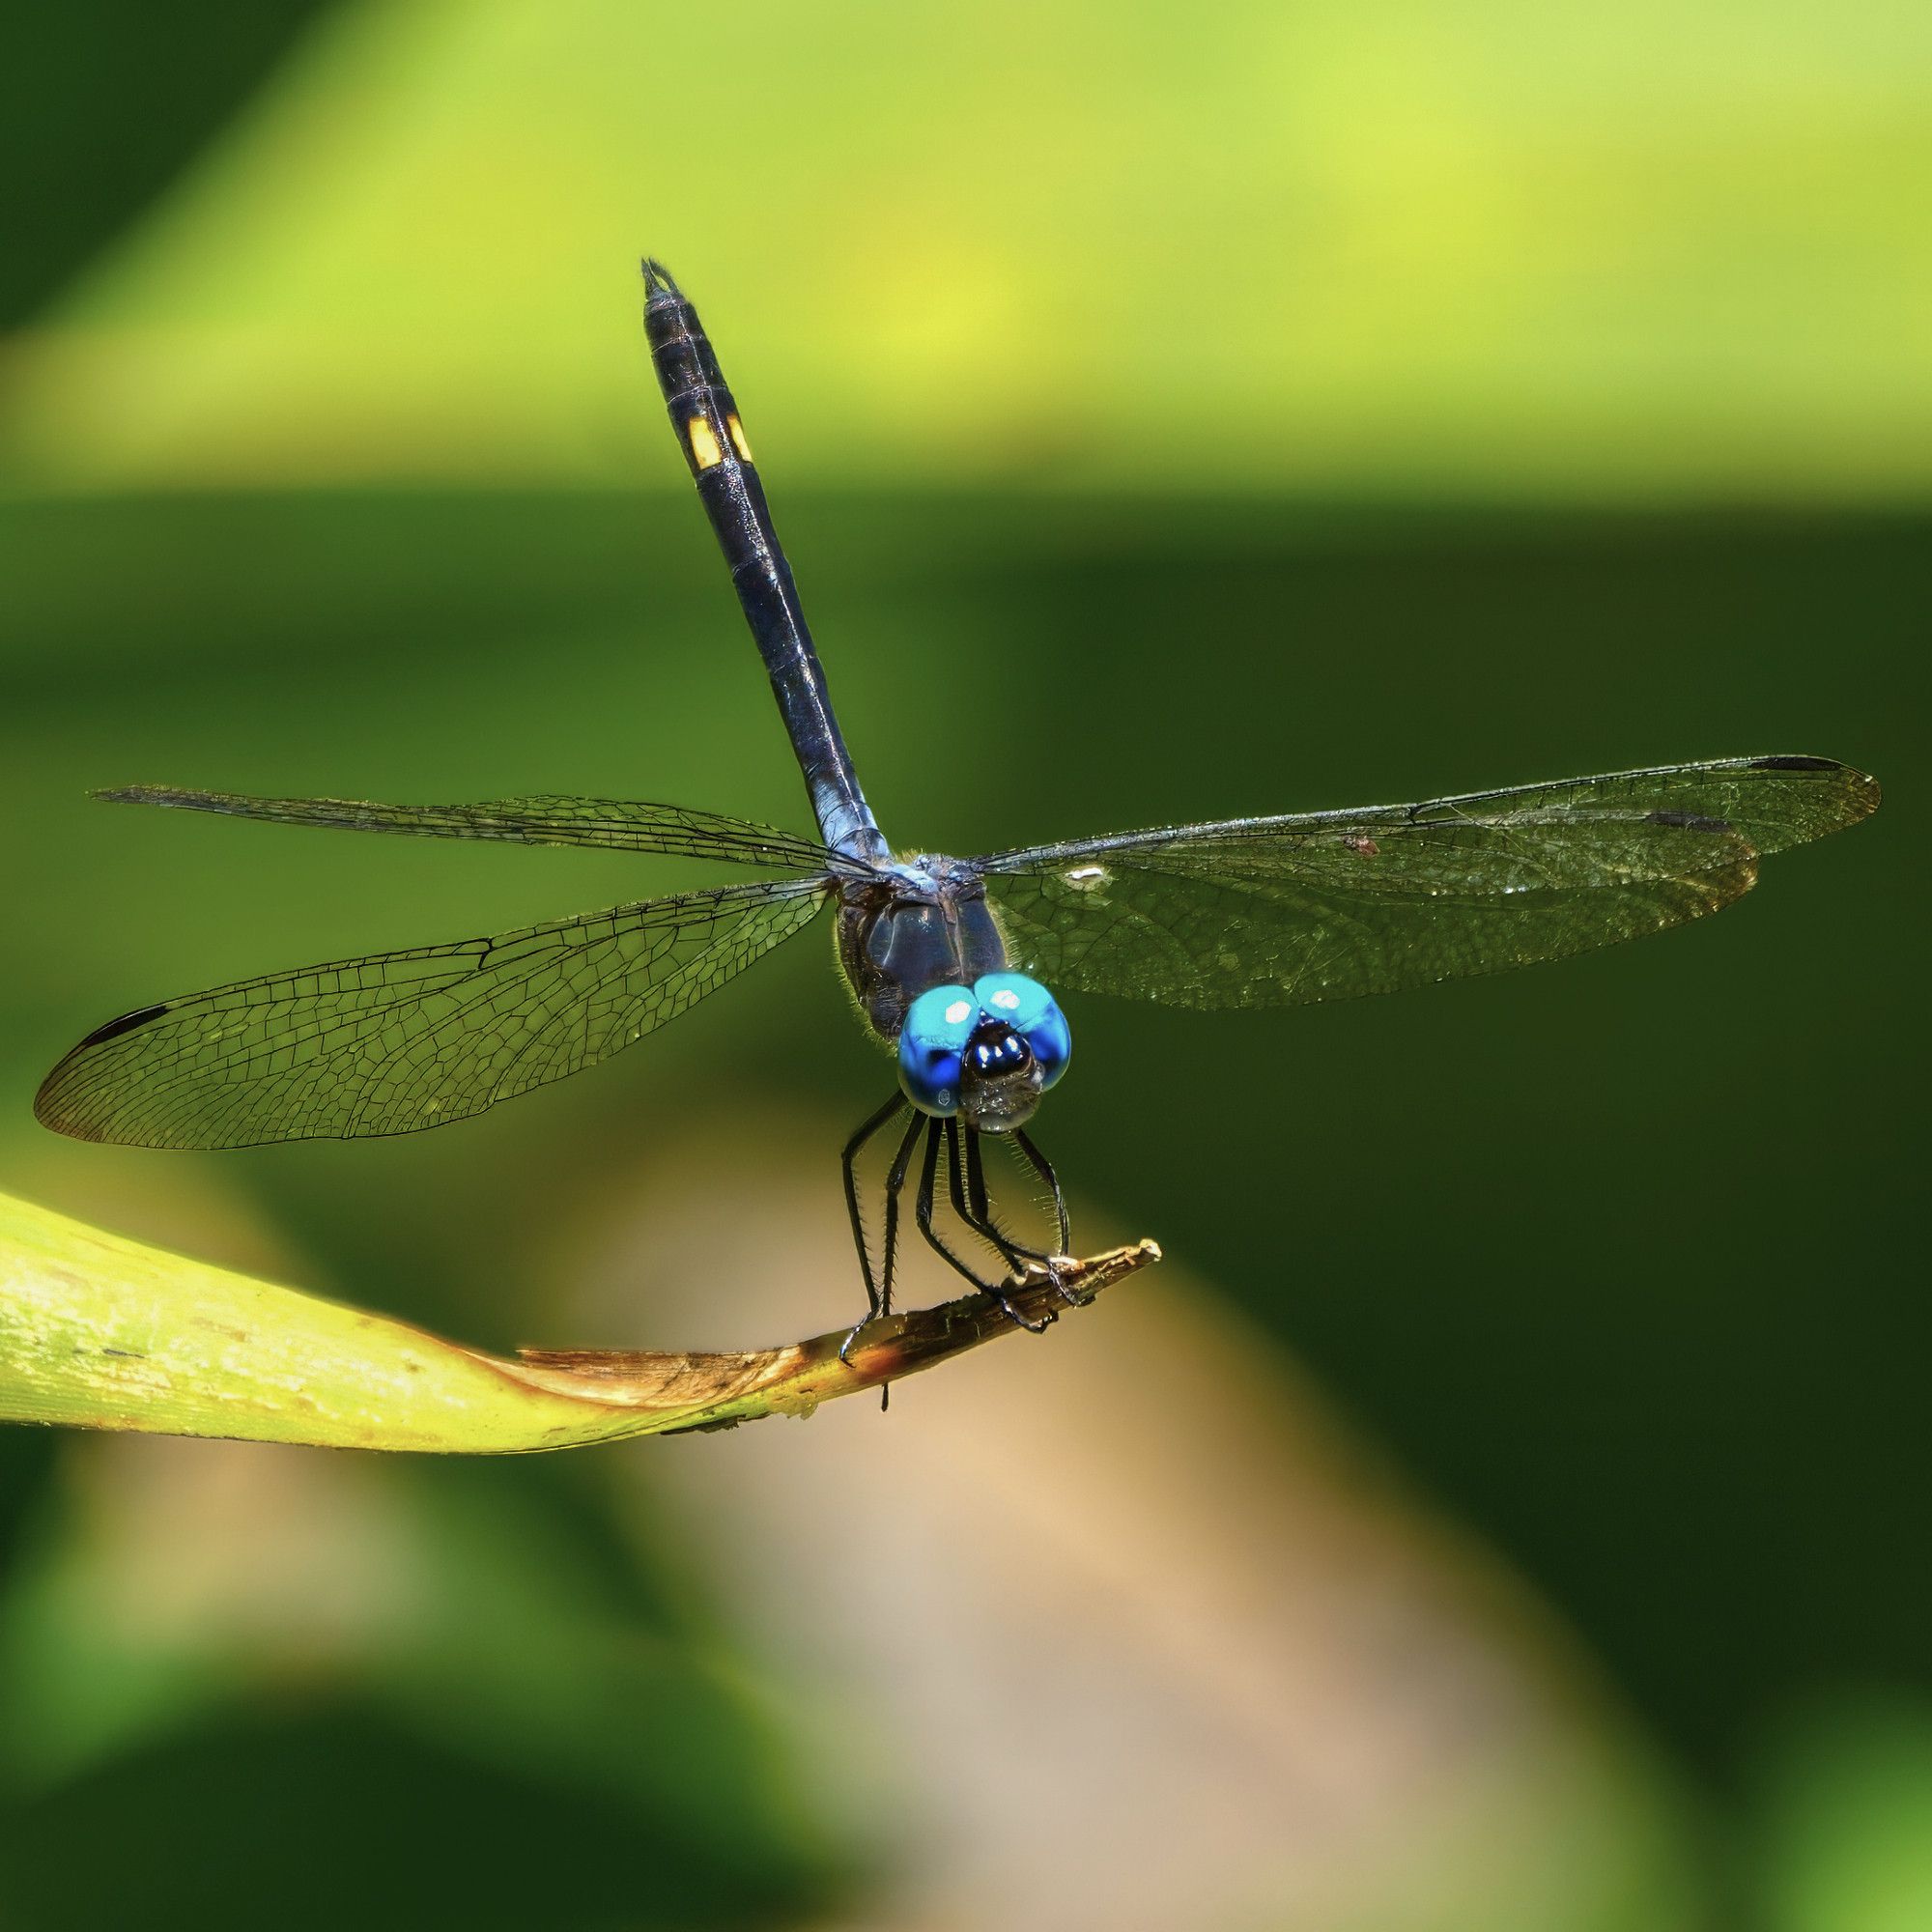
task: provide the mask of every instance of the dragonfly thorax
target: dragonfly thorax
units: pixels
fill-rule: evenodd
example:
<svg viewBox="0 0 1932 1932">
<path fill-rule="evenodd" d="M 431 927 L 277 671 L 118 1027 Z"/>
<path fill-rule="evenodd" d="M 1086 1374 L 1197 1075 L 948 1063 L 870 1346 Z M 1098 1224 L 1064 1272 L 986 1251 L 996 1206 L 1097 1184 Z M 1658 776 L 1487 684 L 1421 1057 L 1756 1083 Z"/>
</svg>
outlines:
<svg viewBox="0 0 1932 1932">
<path fill-rule="evenodd" d="M 887 1043 L 896 1043 L 911 1004 L 931 987 L 971 984 L 983 976 L 1007 970 L 1005 939 L 986 901 L 983 884 L 976 868 L 959 860 L 923 855 L 895 861 L 865 879 L 845 881 L 839 895 L 838 951 L 841 967 L 858 1004 L 874 1032 Z"/>
</svg>

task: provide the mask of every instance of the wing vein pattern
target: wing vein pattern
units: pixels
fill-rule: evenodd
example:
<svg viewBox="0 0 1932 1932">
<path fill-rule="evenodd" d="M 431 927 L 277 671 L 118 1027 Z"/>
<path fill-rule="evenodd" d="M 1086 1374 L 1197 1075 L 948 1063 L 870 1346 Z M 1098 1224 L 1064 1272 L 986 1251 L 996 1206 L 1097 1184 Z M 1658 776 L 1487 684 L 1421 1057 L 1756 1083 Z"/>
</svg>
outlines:
<svg viewBox="0 0 1932 1932">
<path fill-rule="evenodd" d="M 457 1120 L 597 1063 L 680 1014 L 812 920 L 828 900 L 825 879 L 764 882 L 653 899 L 486 937 L 296 969 L 213 989 L 122 1016 L 81 1041 L 47 1076 L 35 1106 L 44 1123 L 79 1138 L 179 1149 L 228 1148 L 284 1140 L 401 1134 Z"/>
<path fill-rule="evenodd" d="M 1559 958 L 1699 918 L 1736 900 L 1755 883 L 1759 857 L 1854 824 L 1877 807 L 1878 785 L 1862 774 L 1825 758 L 1772 756 L 1657 768 L 1398 806 L 1202 823 L 1028 848 L 978 860 L 1017 962 L 1054 986 L 1136 996 L 1191 1008 L 1262 1007 L 1350 998 Z"/>
<path fill-rule="evenodd" d="M 325 798 L 275 799 L 160 786 L 132 786 L 96 793 L 108 802 L 156 805 L 281 823 L 359 831 L 560 846 L 589 847 L 728 861 L 781 869 L 825 871 L 840 863 L 818 841 L 770 827 L 684 807 L 562 795 L 531 795 L 463 805 L 402 806 Z"/>
</svg>

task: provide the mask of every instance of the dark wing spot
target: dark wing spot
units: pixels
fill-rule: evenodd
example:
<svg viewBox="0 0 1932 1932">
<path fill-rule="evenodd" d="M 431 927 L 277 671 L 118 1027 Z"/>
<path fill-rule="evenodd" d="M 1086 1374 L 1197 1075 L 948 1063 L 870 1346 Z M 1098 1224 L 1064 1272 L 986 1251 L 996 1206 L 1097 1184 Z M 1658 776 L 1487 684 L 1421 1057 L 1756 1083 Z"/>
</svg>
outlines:
<svg viewBox="0 0 1932 1932">
<path fill-rule="evenodd" d="M 133 1010 L 106 1023 L 86 1037 L 73 1051 L 77 1052 L 87 1047 L 106 1042 L 151 1022 L 170 1010 L 165 1003 Z"/>
<path fill-rule="evenodd" d="M 1734 829 L 1728 820 L 1677 810 L 1657 810 L 1646 814 L 1646 821 L 1654 824 L 1703 833 L 1728 833 Z"/>
<path fill-rule="evenodd" d="M 1826 757 L 1799 754 L 1776 754 L 1760 757 L 1750 761 L 1751 769 L 1774 771 L 1827 771 L 1840 769 L 1838 761 Z"/>
</svg>

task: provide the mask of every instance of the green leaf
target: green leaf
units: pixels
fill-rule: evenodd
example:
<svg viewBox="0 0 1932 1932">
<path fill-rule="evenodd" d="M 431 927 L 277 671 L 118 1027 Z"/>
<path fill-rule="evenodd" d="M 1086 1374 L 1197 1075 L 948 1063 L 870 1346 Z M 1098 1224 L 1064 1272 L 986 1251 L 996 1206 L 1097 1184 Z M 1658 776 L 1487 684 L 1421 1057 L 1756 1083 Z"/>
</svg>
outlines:
<svg viewBox="0 0 1932 1932">
<path fill-rule="evenodd" d="M 1932 69 L 1924 6 L 1767 6 L 1745 0 L 1569 11 L 1502 0 L 1412 10 L 1237 0 L 1209 10 L 1073 0 L 1025 10 L 1025 32 L 962 38 L 949 9 L 839 7 L 733 9 L 728 83 L 686 79 L 719 71 L 717 9 L 582 0 L 394 1 L 328 10 L 243 113 L 7 353 L 0 470 L 70 491 L 442 478 L 589 487 L 678 479 L 638 343 L 638 252 L 662 247 L 719 341 L 755 447 L 793 487 L 1083 479 L 1106 489 L 1535 500 L 1920 498 L 1932 478 L 1932 330 L 1924 327 L 1923 186 L 1932 167 Z M 136 115 L 77 107 L 99 169 L 50 168 L 17 229 L 145 140 L 166 104 L 156 88 Z M 663 197 L 639 189 L 643 153 L 704 156 Z M 1211 372 L 1212 400 L 1171 374 L 1178 340 Z M 41 103 L 16 82 L 16 120 Z"/>
<path fill-rule="evenodd" d="M 821 1402 L 894 1382 L 1016 1328 L 990 1297 L 980 1295 L 868 1324 L 841 1362 L 842 1330 L 774 1349 L 723 1354 L 525 1350 L 518 1359 L 499 1358 L 388 1319 L 113 1236 L 14 1197 L 0 1195 L 0 1420 L 356 1448 L 483 1454 L 547 1450 L 644 1435 L 724 1427 L 773 1413 L 807 1414 Z M 1160 1256 L 1152 1241 L 1060 1264 L 1060 1281 L 1081 1303 Z M 1037 1264 L 1009 1289 L 1015 1307 L 1033 1321 L 1068 1306 Z"/>
</svg>

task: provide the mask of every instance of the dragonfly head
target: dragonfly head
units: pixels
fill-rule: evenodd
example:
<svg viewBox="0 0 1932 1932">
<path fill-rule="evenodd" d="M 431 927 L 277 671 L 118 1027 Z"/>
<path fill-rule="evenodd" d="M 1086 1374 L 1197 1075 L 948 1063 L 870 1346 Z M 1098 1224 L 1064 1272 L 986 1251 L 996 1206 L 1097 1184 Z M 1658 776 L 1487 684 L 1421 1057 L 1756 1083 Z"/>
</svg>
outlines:
<svg viewBox="0 0 1932 1932">
<path fill-rule="evenodd" d="M 1061 1078 L 1070 1058 L 1070 1029 L 1056 1003 L 1044 986 L 1021 974 L 1003 973 L 983 976 L 972 986 L 945 985 L 929 989 L 911 1004 L 899 1034 L 898 1048 L 900 1087 L 918 1109 L 940 1118 L 961 1117 L 980 1132 L 1006 1132 L 1022 1125 L 1032 1117 L 1041 1095 Z"/>
</svg>

